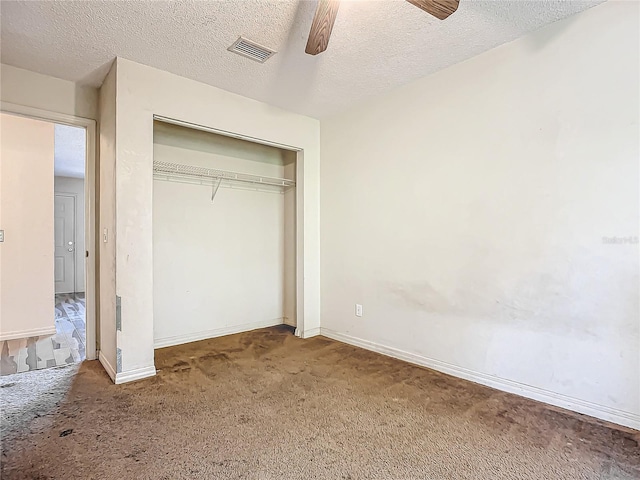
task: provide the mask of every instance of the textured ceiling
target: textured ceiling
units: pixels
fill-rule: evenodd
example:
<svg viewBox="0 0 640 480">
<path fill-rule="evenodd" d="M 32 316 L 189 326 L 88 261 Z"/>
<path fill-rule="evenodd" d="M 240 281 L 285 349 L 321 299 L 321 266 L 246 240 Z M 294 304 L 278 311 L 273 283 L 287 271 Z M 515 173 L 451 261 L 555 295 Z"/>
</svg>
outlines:
<svg viewBox="0 0 640 480">
<path fill-rule="evenodd" d="M 56 124 L 54 128 L 54 175 L 60 176 L 80 178 L 84 178 L 85 174 L 85 129 L 71 126 Z"/>
<path fill-rule="evenodd" d="M 315 57 L 305 55 L 304 50 L 316 2 L 283 0 L 189 1 L 22 1 L 2 0 L 1 5 L 1 61 L 5 63 L 52 76 L 99 86 L 113 58 L 119 56 L 206 83 L 296 112 L 319 118 L 332 114 L 360 100 L 432 73 L 514 39 L 542 26 L 598 4 L 600 0 L 461 0 L 459 10 L 444 21 L 439 21 L 404 0 L 342 1 L 327 52 Z M 226 50 L 240 35 L 277 50 L 278 54 L 263 64 L 231 53 Z"/>
</svg>

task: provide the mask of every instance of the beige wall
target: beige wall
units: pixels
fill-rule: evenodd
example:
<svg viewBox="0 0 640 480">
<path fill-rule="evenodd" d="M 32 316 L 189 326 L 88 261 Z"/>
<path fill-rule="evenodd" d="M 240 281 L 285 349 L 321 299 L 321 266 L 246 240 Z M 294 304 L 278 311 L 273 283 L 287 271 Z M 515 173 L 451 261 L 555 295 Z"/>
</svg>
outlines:
<svg viewBox="0 0 640 480">
<path fill-rule="evenodd" d="M 605 244 L 603 237 L 637 238 L 639 231 L 639 6 L 637 2 L 609 2 L 416 82 L 322 122 L 321 206 L 322 332 L 460 376 L 627 425 L 640 427 L 640 383 L 639 256 L 637 243 Z M 355 303 L 364 304 L 364 317 L 354 316 Z"/>
<path fill-rule="evenodd" d="M 252 188 L 237 183 L 230 189 L 226 183 L 219 188 L 212 203 L 212 186 L 156 179 L 153 185 L 153 293 L 154 344 L 158 348 L 283 323 L 285 298 L 290 299 L 295 296 L 295 284 L 284 284 L 285 257 L 290 258 L 296 253 L 285 251 L 285 224 L 294 221 L 295 211 L 287 211 L 289 218 L 285 218 L 285 196 L 277 190 Z M 154 160 L 273 177 L 284 177 L 285 162 L 295 162 L 295 154 L 271 147 L 191 129 L 154 122 Z"/>
<path fill-rule="evenodd" d="M 115 256 L 116 240 L 115 221 L 115 179 L 116 145 L 116 73 L 117 66 L 114 62 L 104 81 L 99 93 L 100 127 L 99 144 L 100 154 L 98 184 L 100 194 L 97 209 L 99 213 L 99 225 L 97 238 L 99 255 L 98 284 L 99 298 L 99 329 L 98 333 L 100 349 L 99 358 L 114 381 L 117 367 L 116 330 Z"/>
<path fill-rule="evenodd" d="M 0 64 L 0 95 L 1 101 L 40 109 L 60 113 L 93 119 L 98 119 L 98 92 L 95 88 L 78 85 L 72 82 L 44 75 L 4 64 Z"/>
<path fill-rule="evenodd" d="M 0 245 L 0 339 L 21 338 L 55 333 L 54 296 L 54 263 L 53 256 L 54 234 L 53 204 L 54 196 L 54 124 L 0 113 L 0 229 L 4 229 L 5 239 Z"/>
</svg>

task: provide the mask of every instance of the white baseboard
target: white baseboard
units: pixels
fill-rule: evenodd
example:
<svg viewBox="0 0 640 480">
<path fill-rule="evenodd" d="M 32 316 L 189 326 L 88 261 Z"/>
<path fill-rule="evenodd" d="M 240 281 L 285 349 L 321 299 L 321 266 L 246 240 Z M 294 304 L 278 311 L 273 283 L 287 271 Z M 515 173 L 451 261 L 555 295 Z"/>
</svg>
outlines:
<svg viewBox="0 0 640 480">
<path fill-rule="evenodd" d="M 151 366 L 144 367 L 124 372 L 116 373 L 115 378 L 115 384 L 121 384 L 143 379 L 145 378 L 152 377 L 156 375 L 156 371 L 155 366 L 151 365 Z"/>
<path fill-rule="evenodd" d="M 4 333 L 0 334 L 0 341 L 12 340 L 19 339 L 23 339 L 31 337 L 48 336 L 54 335 L 57 333 L 55 327 L 55 326 L 43 328 L 18 331 Z"/>
<path fill-rule="evenodd" d="M 236 325 L 209 330 L 162 338 L 154 339 L 154 348 L 161 348 L 183 344 L 222 336 L 229 335 L 282 324 L 282 318 L 244 324 Z"/>
<path fill-rule="evenodd" d="M 100 350 L 98 357 L 100 362 L 112 381 L 116 384 L 121 384 L 138 380 L 156 375 L 156 370 L 154 366 L 144 367 L 124 372 L 119 372 L 117 373 L 111 364 Z"/>
<path fill-rule="evenodd" d="M 111 380 L 115 382 L 116 376 L 116 371 L 107 359 L 103 354 L 101 350 L 98 355 L 99 362 L 100 362 L 107 373 L 111 379 Z"/>
<path fill-rule="evenodd" d="M 321 334 L 321 328 L 319 327 L 315 327 L 317 328 L 313 328 L 305 330 L 302 337 L 303 338 L 307 339 Z"/>
<path fill-rule="evenodd" d="M 319 334 L 335 340 L 431 369 L 503 391 L 511 393 L 576 412 L 635 429 L 640 430 L 640 415 L 634 413 L 616 409 L 546 390 L 498 377 L 474 371 L 444 362 L 358 338 L 322 327 Z"/>
</svg>

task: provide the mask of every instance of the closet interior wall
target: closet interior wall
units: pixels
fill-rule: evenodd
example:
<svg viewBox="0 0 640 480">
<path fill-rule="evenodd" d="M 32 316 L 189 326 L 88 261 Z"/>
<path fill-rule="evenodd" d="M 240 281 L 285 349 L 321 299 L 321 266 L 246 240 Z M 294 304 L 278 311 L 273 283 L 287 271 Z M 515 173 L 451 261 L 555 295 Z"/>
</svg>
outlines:
<svg viewBox="0 0 640 480">
<path fill-rule="evenodd" d="M 222 182 L 216 192 L 216 182 L 154 176 L 153 211 L 154 319 L 154 342 L 156 348 L 285 323 L 296 327 L 296 268 L 295 187 L 277 188 L 238 182 Z M 154 162 L 166 162 L 277 178 L 296 179 L 296 152 L 156 121 L 154 125 Z"/>
</svg>

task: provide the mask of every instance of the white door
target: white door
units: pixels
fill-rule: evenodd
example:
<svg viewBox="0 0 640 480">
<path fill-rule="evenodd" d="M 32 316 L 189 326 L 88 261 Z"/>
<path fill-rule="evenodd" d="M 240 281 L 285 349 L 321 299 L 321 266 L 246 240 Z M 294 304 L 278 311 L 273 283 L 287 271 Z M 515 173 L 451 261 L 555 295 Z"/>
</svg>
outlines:
<svg viewBox="0 0 640 480">
<path fill-rule="evenodd" d="M 71 196 L 56 194 L 54 205 L 55 259 L 55 293 L 73 293 L 75 290 L 75 198 Z"/>
</svg>

